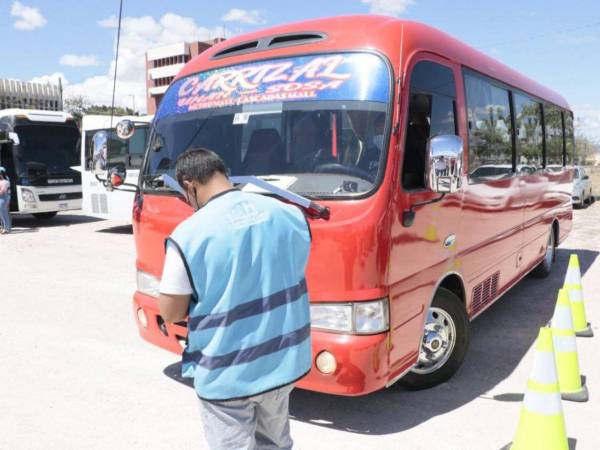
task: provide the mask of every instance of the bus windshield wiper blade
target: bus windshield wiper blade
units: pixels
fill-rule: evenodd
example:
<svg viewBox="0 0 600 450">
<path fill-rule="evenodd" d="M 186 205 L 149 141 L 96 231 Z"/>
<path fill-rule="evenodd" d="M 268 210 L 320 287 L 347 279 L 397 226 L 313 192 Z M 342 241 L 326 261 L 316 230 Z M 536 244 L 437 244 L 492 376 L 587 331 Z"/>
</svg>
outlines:
<svg viewBox="0 0 600 450">
<path fill-rule="evenodd" d="M 328 220 L 330 217 L 330 211 L 328 207 L 325 207 L 305 197 L 274 185 L 255 176 L 236 176 L 230 177 L 230 181 L 234 184 L 253 184 L 284 199 L 301 207 L 313 218 Z"/>
</svg>

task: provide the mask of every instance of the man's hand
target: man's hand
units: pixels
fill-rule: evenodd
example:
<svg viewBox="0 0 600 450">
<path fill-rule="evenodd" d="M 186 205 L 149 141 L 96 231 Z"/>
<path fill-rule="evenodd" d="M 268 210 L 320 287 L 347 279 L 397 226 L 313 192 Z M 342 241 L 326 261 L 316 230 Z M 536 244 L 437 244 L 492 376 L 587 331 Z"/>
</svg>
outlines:
<svg viewBox="0 0 600 450">
<path fill-rule="evenodd" d="M 172 323 L 184 320 L 188 313 L 190 299 L 191 295 L 177 295 L 160 293 L 158 300 L 160 313 L 164 320 Z"/>
</svg>

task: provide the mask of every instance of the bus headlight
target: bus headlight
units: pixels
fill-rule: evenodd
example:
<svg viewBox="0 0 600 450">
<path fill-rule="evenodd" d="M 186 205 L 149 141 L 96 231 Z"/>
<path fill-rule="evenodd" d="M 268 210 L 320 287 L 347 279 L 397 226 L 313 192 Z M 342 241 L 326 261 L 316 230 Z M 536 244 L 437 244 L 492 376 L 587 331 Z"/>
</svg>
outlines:
<svg viewBox="0 0 600 450">
<path fill-rule="evenodd" d="M 381 332 L 388 329 L 388 308 L 387 299 L 369 302 L 354 303 L 354 328 L 357 334 L 368 334 Z"/>
<path fill-rule="evenodd" d="M 345 303 L 343 304 L 311 304 L 311 326 L 316 329 L 353 334 L 373 334 L 387 331 L 389 327 L 389 312 L 387 298 L 374 301 Z"/>
<path fill-rule="evenodd" d="M 146 295 L 158 298 L 159 294 L 160 280 L 156 277 L 150 274 L 140 270 L 137 270 L 136 276 L 137 286 L 137 290 L 142 293 Z"/>
<path fill-rule="evenodd" d="M 314 304 L 310 306 L 311 323 L 311 327 L 325 330 L 345 332 L 352 332 L 352 306 L 348 304 L 337 305 L 333 304 Z"/>
<path fill-rule="evenodd" d="M 32 203 L 36 202 L 35 196 L 33 192 L 31 190 L 27 189 L 21 189 L 21 196 L 23 200 L 23 201 Z"/>
</svg>

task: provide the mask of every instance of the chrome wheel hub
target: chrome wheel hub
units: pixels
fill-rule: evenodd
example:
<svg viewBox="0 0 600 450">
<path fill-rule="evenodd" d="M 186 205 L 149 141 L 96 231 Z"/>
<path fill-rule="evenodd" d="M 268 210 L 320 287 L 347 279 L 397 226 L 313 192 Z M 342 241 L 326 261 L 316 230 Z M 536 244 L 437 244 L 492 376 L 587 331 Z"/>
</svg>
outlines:
<svg viewBox="0 0 600 450">
<path fill-rule="evenodd" d="M 451 316 L 443 309 L 433 307 L 429 309 L 418 361 L 412 371 L 418 374 L 426 374 L 434 372 L 446 363 L 453 351 L 456 341 L 456 328 Z"/>
</svg>

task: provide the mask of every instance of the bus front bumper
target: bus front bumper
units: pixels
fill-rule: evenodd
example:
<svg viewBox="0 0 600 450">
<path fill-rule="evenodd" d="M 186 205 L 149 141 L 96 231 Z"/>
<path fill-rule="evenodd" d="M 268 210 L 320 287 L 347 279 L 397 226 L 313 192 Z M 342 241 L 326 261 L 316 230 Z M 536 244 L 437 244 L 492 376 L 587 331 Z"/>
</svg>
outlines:
<svg viewBox="0 0 600 450">
<path fill-rule="evenodd" d="M 18 211 L 14 212 L 17 214 L 30 214 L 76 210 L 81 209 L 82 203 L 81 185 L 71 185 L 73 186 L 45 187 L 17 186 Z"/>
<path fill-rule="evenodd" d="M 295 384 L 299 388 L 331 394 L 350 396 L 364 395 L 376 391 L 385 387 L 389 377 L 388 356 L 388 348 L 389 332 L 372 335 L 355 335 L 339 334 L 313 330 L 311 334 L 312 344 L 312 368 L 308 375 Z M 156 298 L 135 291 L 133 302 L 133 311 L 140 335 L 146 341 L 180 355 L 184 347 L 187 330 L 185 322 L 174 324 L 165 322 L 160 316 Z M 324 351 L 329 352 L 335 360 L 335 370 L 329 374 L 320 372 L 316 364 L 317 357 Z"/>
</svg>

